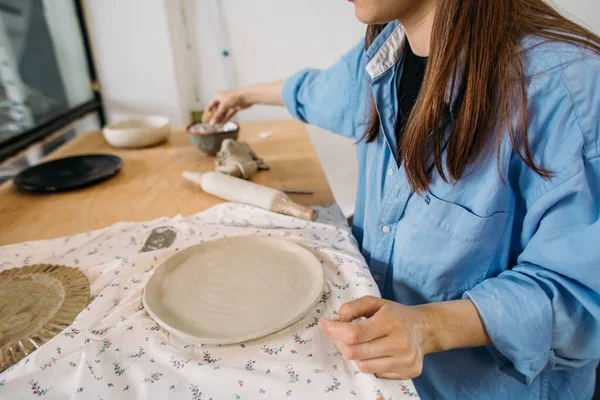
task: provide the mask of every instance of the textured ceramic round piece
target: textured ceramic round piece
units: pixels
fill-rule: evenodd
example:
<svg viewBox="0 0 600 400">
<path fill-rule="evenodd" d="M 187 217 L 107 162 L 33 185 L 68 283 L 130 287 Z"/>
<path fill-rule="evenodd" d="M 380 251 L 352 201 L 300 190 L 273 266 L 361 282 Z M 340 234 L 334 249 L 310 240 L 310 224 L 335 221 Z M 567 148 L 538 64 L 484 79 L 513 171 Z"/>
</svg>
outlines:
<svg viewBox="0 0 600 400">
<path fill-rule="evenodd" d="M 120 169 L 122 165 L 122 159 L 116 156 L 107 154 L 94 154 L 69 157 L 53 160 L 30 167 L 18 174 L 14 179 L 14 184 L 21 189 L 34 192 L 55 192 L 71 190 L 92 185 L 107 179 L 115 175 Z"/>
<path fill-rule="evenodd" d="M 0 372 L 28 355 L 69 326 L 80 312 L 87 306 L 90 296 L 90 288 L 88 278 L 78 269 L 61 266 L 47 265 L 33 265 L 0 272 L 0 345 L 1 357 Z"/>
<path fill-rule="evenodd" d="M 142 118 L 128 120 L 108 126 L 103 129 L 103 133 L 106 140 L 111 146 L 121 148 L 134 148 L 147 147 L 157 145 L 166 141 L 170 133 L 171 127 L 169 118 L 160 116 L 151 116 Z"/>
<path fill-rule="evenodd" d="M 187 128 L 188 138 L 193 145 L 201 151 L 209 155 L 215 155 L 220 151 L 222 144 L 225 139 L 232 139 L 237 140 L 239 135 L 239 127 L 236 123 L 229 121 L 226 123 L 217 127 L 204 123 L 194 123 Z"/>
<path fill-rule="evenodd" d="M 222 239 L 191 247 L 176 254 L 161 265 L 148 282 L 143 295 L 144 306 L 153 318 L 173 334 L 191 343 L 206 344 L 233 344 L 259 338 L 281 330 L 305 316 L 317 303 L 323 288 L 323 274 L 321 264 L 311 252 L 292 242 L 268 237 L 252 236 L 242 236 Z"/>
</svg>

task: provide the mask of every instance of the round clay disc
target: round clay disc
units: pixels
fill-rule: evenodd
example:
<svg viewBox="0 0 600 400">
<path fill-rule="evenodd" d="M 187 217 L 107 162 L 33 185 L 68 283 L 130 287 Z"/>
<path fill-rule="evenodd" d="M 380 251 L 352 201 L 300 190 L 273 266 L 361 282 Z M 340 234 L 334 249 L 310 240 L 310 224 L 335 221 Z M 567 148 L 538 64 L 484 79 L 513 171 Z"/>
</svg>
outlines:
<svg viewBox="0 0 600 400">
<path fill-rule="evenodd" d="M 88 278 L 78 269 L 62 266 L 42 264 L 0 271 L 0 371 L 21 360 L 69 326 L 80 312 L 87 306 L 90 296 L 90 287 Z"/>
<path fill-rule="evenodd" d="M 314 308 L 322 293 L 324 282 L 321 263 L 312 252 L 291 241 L 276 238 L 259 236 L 239 236 L 219 239 L 186 249 L 176 254 L 164 262 L 151 277 L 145 289 L 143 297 L 145 308 L 154 319 L 174 334 L 190 343 L 209 344 L 230 344 L 243 342 L 259 338 L 281 330 L 299 320 Z"/>
</svg>

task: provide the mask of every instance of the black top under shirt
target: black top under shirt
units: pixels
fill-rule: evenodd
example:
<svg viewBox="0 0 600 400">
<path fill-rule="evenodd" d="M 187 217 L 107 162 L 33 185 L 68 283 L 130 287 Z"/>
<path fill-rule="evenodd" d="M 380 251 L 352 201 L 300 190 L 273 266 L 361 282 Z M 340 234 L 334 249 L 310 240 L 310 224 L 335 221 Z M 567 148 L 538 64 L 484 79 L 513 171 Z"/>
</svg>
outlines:
<svg viewBox="0 0 600 400">
<path fill-rule="evenodd" d="M 403 71 L 398 90 L 399 96 L 398 119 L 396 132 L 398 143 L 401 143 L 401 135 L 404 130 L 411 112 L 414 107 L 422 85 L 424 78 L 427 62 L 427 57 L 421 57 L 414 54 L 407 39 Z"/>
</svg>

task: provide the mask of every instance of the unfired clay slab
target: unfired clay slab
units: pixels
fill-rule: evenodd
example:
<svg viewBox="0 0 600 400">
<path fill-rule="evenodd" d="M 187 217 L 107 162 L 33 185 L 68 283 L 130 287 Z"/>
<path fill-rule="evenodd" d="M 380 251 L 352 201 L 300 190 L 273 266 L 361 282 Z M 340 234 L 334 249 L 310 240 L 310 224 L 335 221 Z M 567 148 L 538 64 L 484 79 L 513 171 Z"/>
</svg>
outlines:
<svg viewBox="0 0 600 400">
<path fill-rule="evenodd" d="M 176 254 L 160 266 L 148 282 L 143 297 L 145 308 L 156 321 L 174 334 L 192 343 L 205 344 L 229 344 L 238 343 L 262 337 L 280 330 L 299 320 L 316 305 L 323 287 L 323 274 L 320 262 L 311 252 L 292 242 L 268 237 L 252 236 L 243 236 L 221 239 L 189 248 Z"/>
</svg>

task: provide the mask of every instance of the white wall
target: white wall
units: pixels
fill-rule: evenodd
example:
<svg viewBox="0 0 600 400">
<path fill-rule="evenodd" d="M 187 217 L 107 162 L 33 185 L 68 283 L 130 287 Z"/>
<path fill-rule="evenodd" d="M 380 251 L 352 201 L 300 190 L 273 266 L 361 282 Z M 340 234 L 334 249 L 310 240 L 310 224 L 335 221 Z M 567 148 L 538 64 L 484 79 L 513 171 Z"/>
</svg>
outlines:
<svg viewBox="0 0 600 400">
<path fill-rule="evenodd" d="M 169 116 L 175 123 L 183 123 L 186 112 L 182 109 L 176 78 L 175 67 L 164 0 L 85 0 L 85 6 L 87 18 L 105 108 L 109 123 L 133 116 L 147 114 L 159 114 Z"/>
<path fill-rule="evenodd" d="M 600 1 L 596 0 L 552 0 L 549 2 L 553 4 L 567 16 L 579 23 L 580 23 L 592 29 L 595 33 L 600 34 Z"/>
</svg>

